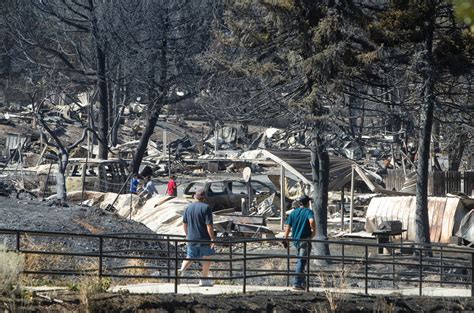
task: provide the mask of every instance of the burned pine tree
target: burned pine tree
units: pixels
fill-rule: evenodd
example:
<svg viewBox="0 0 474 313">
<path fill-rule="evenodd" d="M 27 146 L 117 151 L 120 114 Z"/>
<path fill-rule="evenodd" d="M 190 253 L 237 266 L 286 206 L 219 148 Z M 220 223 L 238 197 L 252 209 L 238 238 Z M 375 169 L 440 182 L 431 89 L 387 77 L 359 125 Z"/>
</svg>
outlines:
<svg viewBox="0 0 474 313">
<path fill-rule="evenodd" d="M 243 120 L 261 120 L 268 116 L 285 116 L 292 121 L 292 128 L 310 130 L 312 134 L 309 145 L 311 152 L 311 162 L 313 177 L 316 224 L 316 240 L 327 240 L 327 214 L 329 179 L 329 161 L 326 138 L 328 134 L 341 131 L 339 124 L 334 122 L 338 113 L 333 108 L 341 102 L 342 86 L 346 76 L 353 75 L 354 68 L 363 64 L 358 62 L 357 55 L 375 49 L 373 45 L 367 43 L 364 32 L 360 30 L 365 21 L 365 16 L 351 1 L 319 3 L 314 1 L 258 1 L 238 1 L 227 5 L 222 19 L 216 22 L 215 41 L 206 58 L 209 74 L 216 84 L 206 89 L 207 97 L 203 100 L 212 99 L 213 107 L 206 103 L 207 110 Z M 226 96 L 241 95 L 240 88 L 247 99 L 228 105 L 218 105 L 219 100 L 227 104 Z M 316 255 L 326 255 L 330 253 L 328 244 L 316 244 Z M 239 83 L 238 87 L 232 86 L 235 81 Z"/>
<path fill-rule="evenodd" d="M 143 118 L 144 129 L 132 161 L 132 171 L 137 173 L 147 148 L 148 143 L 157 123 L 159 115 L 165 106 L 174 106 L 180 102 L 196 95 L 195 82 L 197 81 L 198 69 L 194 63 L 196 55 L 206 47 L 209 39 L 206 35 L 213 2 L 203 1 L 137 1 L 135 20 L 130 20 L 129 31 L 125 33 L 128 37 L 118 35 L 124 43 L 129 60 L 134 63 L 134 71 L 132 75 L 134 81 L 135 95 L 143 96 L 146 107 Z"/>
<path fill-rule="evenodd" d="M 378 59 L 376 63 L 383 64 L 388 68 L 397 68 L 396 78 L 404 81 L 404 91 L 407 95 L 402 105 L 415 114 L 419 122 L 419 139 L 416 192 L 417 203 L 416 210 L 416 243 L 430 243 L 428 212 L 428 186 L 429 164 L 433 131 L 433 125 L 447 119 L 445 114 L 448 110 L 452 118 L 458 118 L 456 122 L 461 122 L 470 116 L 472 121 L 473 107 L 468 105 L 457 105 L 453 99 L 472 99 L 471 83 L 472 77 L 472 61 L 469 56 L 472 56 L 473 37 L 467 30 L 454 16 L 452 3 L 440 0 L 432 0 L 421 2 L 393 1 L 377 8 L 374 14 L 376 18 L 369 28 L 371 40 L 382 46 L 387 55 Z"/>
</svg>

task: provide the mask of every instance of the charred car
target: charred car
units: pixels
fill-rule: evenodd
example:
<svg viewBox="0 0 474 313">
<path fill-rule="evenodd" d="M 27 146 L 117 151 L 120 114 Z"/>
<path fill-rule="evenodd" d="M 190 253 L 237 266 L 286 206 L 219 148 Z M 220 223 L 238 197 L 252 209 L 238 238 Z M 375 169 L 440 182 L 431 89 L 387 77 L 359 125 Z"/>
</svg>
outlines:
<svg viewBox="0 0 474 313">
<path fill-rule="evenodd" d="M 210 206 L 213 211 L 217 211 L 229 208 L 233 208 L 237 211 L 242 211 L 242 199 L 248 199 L 248 189 L 246 181 L 234 180 L 203 180 L 203 181 L 190 182 L 184 191 L 185 198 L 192 198 L 197 190 L 204 189 L 206 193 L 206 197 L 204 201 Z M 258 202 L 272 194 L 277 192 L 274 188 L 262 182 L 253 179 L 250 183 L 252 190 L 252 195 Z"/>
</svg>

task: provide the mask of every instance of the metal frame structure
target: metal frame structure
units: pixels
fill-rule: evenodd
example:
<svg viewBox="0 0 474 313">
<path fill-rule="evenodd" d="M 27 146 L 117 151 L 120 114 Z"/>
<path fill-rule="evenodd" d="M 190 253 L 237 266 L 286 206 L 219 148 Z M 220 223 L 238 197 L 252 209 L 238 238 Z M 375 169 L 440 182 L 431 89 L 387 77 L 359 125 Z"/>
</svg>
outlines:
<svg viewBox="0 0 474 313">
<path fill-rule="evenodd" d="M 334 280 L 343 279 L 354 282 L 367 294 L 371 288 L 419 288 L 419 295 L 423 295 L 423 287 L 427 285 L 444 287 L 448 285 L 471 290 L 471 296 L 474 296 L 474 250 L 461 247 L 452 247 L 437 244 L 421 245 L 410 243 L 400 243 L 378 244 L 370 242 L 339 240 L 320 241 L 307 239 L 313 245 L 330 245 L 332 256 L 306 255 L 307 263 L 305 274 L 307 292 L 312 287 L 322 286 L 321 275 L 330 275 Z M 162 234 L 87 234 L 5 229 L 0 229 L 0 235 L 7 244 L 7 249 L 27 255 L 38 255 L 89 258 L 97 260 L 97 268 L 86 272 L 77 270 L 59 269 L 23 270 L 23 275 L 93 275 L 102 278 L 107 277 L 121 279 L 130 278 L 174 282 L 174 292 L 178 293 L 179 279 L 196 280 L 201 278 L 196 276 L 178 277 L 178 271 L 181 261 L 186 258 L 183 247 L 186 242 L 210 243 L 202 241 L 190 241 L 181 236 Z M 286 277 L 286 286 L 290 285 L 290 278 L 296 274 L 292 270 L 297 257 L 289 247 L 273 249 L 281 244 L 281 239 L 252 239 L 226 238 L 215 242 L 221 250 L 209 260 L 213 262 L 213 280 L 241 282 L 243 294 L 247 291 L 247 286 L 257 279 L 268 279 L 272 280 L 276 277 Z M 61 238 L 88 240 L 91 245 L 88 252 L 76 251 L 65 251 L 61 249 L 42 250 L 25 247 L 22 241 L 26 236 L 30 240 L 34 238 L 47 238 L 55 241 L 59 244 L 65 242 Z M 132 259 L 158 263 L 158 265 L 129 266 L 111 267 L 106 265 L 107 260 Z M 159 275 L 143 275 L 117 274 L 113 272 L 132 268 L 146 270 L 160 270 Z M 118 240 L 127 242 L 129 248 L 125 249 L 112 248 L 109 241 Z M 137 243 L 155 243 L 160 249 L 143 249 Z M 277 261 L 281 264 L 280 268 L 266 268 L 261 265 Z M 376 250 L 384 248 L 390 253 L 386 255 L 377 255 Z M 254 252 L 259 245 L 268 251 Z"/>
</svg>

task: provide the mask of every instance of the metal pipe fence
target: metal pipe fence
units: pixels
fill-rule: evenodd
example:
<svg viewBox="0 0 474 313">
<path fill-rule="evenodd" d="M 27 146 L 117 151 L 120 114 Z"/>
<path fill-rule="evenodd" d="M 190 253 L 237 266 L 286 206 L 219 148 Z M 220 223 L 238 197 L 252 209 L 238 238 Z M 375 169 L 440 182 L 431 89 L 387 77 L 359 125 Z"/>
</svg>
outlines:
<svg viewBox="0 0 474 313">
<path fill-rule="evenodd" d="M 425 245 L 410 243 L 398 243 L 378 244 L 373 242 L 345 240 L 302 240 L 315 247 L 319 245 L 328 245 L 332 255 L 317 255 L 318 249 L 311 249 L 312 253 L 306 256 L 298 257 L 293 248 L 281 246 L 281 239 L 273 238 L 260 239 L 226 238 L 215 242 L 218 248 L 218 252 L 209 259 L 212 263 L 212 279 L 241 285 L 244 294 L 250 285 L 262 285 L 289 286 L 294 273 L 295 263 L 301 257 L 307 261 L 304 276 L 307 292 L 312 287 L 358 288 L 368 294 L 371 289 L 400 289 L 417 287 L 421 296 L 425 287 L 449 286 L 459 288 L 471 288 L 471 296 L 474 296 L 474 250 L 469 248 L 444 246 L 437 244 Z M 163 234 L 85 234 L 22 230 L 0 229 L 0 238 L 3 237 L 8 249 L 16 251 L 27 256 L 38 255 L 42 257 L 75 258 L 94 260 L 94 268 L 66 268 L 66 261 L 57 263 L 61 268 L 24 268 L 23 275 L 55 275 L 59 276 L 84 275 L 93 275 L 102 278 L 155 280 L 159 282 L 173 282 L 177 294 L 180 280 L 193 281 L 204 278 L 199 276 L 190 276 L 178 277 L 178 270 L 182 261 L 186 258 L 184 245 L 191 242 L 203 244 L 210 244 L 204 241 L 187 240 L 182 236 Z M 82 243 L 83 249 L 67 250 L 66 242 L 72 241 Z M 34 240 L 38 241 L 49 240 L 49 246 L 30 244 Z M 382 256 L 377 253 L 379 248 L 384 248 L 388 254 Z M 139 263 L 119 263 L 128 260 L 134 260 Z M 189 260 L 199 261 L 198 257 Z"/>
</svg>

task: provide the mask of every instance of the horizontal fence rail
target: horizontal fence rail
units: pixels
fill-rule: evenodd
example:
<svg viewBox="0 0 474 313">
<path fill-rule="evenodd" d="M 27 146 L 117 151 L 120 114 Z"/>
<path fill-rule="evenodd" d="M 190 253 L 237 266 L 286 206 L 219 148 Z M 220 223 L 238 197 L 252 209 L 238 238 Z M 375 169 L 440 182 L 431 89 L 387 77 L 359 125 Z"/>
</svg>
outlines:
<svg viewBox="0 0 474 313">
<path fill-rule="evenodd" d="M 23 274 L 39 276 L 44 275 L 67 276 L 90 275 L 102 278 L 155 280 L 159 282 L 173 282 L 176 293 L 180 281 L 194 281 L 204 278 L 197 275 L 177 276 L 182 261 L 186 259 L 185 246 L 189 242 L 209 244 L 205 241 L 187 240 L 182 236 L 163 234 L 87 234 L 22 230 L 0 229 L 0 236 L 7 249 L 21 253 L 27 258 L 37 258 L 23 270 Z M 453 247 L 436 244 L 424 245 L 409 243 L 397 243 L 377 244 L 372 241 L 332 240 L 327 241 L 304 239 L 312 248 L 310 255 L 304 257 L 307 264 L 304 274 L 307 292 L 311 287 L 344 288 L 360 289 L 367 293 L 372 289 L 400 289 L 417 287 L 421 296 L 425 287 L 442 287 L 469 288 L 474 297 L 474 250 L 462 247 Z M 298 257 L 293 246 L 283 247 L 281 239 L 273 238 L 259 239 L 220 238 L 214 242 L 217 247 L 217 253 L 208 260 L 212 262 L 211 270 L 213 279 L 234 284 L 240 284 L 244 293 L 249 285 L 262 285 L 289 286 L 294 275 L 295 263 Z M 320 251 L 323 246 L 329 247 L 331 255 L 317 255 L 314 251 Z M 386 254 L 382 255 L 378 254 L 379 249 L 384 249 Z M 198 257 L 189 260 L 199 261 Z"/>
</svg>

